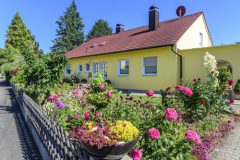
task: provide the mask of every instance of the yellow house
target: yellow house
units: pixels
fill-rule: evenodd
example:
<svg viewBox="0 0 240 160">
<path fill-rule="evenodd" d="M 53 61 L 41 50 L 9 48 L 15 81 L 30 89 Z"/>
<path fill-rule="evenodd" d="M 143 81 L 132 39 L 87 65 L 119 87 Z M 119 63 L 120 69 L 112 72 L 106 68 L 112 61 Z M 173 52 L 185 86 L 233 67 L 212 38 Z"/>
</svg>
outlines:
<svg viewBox="0 0 240 160">
<path fill-rule="evenodd" d="M 151 89 L 157 91 L 166 87 L 176 85 L 181 78 L 190 78 L 185 70 L 189 70 L 192 69 L 185 65 L 185 56 L 188 60 L 187 65 L 193 65 L 194 63 L 188 55 L 189 49 L 211 47 L 213 45 L 205 19 L 203 12 L 196 13 L 189 15 L 179 15 L 179 17 L 165 21 L 159 21 L 159 8 L 152 6 L 149 10 L 149 24 L 145 26 L 125 31 L 124 30 L 124 26 L 119 24 L 116 27 L 116 33 L 114 34 L 93 39 L 66 53 L 66 55 L 70 61 L 71 73 L 79 73 L 81 79 L 88 79 L 95 73 L 103 73 L 105 79 L 111 80 L 113 86 L 118 89 L 135 90 L 146 90 Z"/>
</svg>

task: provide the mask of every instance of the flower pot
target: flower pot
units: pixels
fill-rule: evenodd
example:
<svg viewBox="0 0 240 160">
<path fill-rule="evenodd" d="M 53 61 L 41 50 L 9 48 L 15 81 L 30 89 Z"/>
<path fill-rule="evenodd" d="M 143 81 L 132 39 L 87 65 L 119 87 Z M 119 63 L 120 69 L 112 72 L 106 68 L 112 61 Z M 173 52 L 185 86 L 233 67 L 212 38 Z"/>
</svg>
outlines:
<svg viewBox="0 0 240 160">
<path fill-rule="evenodd" d="M 122 158 L 131 151 L 134 147 L 138 140 L 138 138 L 137 138 L 132 141 L 116 145 L 117 146 L 106 146 L 100 149 L 98 149 L 96 145 L 92 146 L 88 144 L 80 142 L 76 142 L 75 140 L 75 144 L 82 149 L 84 149 L 89 155 L 90 156 L 95 159 L 108 160 L 118 160 Z"/>
</svg>

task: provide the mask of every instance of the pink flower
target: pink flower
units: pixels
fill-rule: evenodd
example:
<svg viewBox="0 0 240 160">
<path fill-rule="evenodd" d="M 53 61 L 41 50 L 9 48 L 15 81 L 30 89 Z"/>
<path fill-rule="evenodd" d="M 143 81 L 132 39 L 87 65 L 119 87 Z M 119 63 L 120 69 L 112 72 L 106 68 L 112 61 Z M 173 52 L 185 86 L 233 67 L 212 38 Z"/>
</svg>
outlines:
<svg viewBox="0 0 240 160">
<path fill-rule="evenodd" d="M 194 142 L 198 144 L 202 143 L 201 142 L 201 139 L 199 135 L 195 132 L 191 130 L 188 130 L 185 135 L 188 141 Z"/>
<path fill-rule="evenodd" d="M 146 93 L 147 96 L 150 97 L 154 95 L 154 91 L 152 90 L 148 90 Z"/>
<path fill-rule="evenodd" d="M 133 160 L 141 160 L 142 155 L 142 151 L 138 149 L 133 149 L 130 154 L 130 156 L 131 156 Z"/>
<path fill-rule="evenodd" d="M 176 85 L 176 90 L 177 90 L 185 94 L 186 96 L 191 97 L 192 95 L 193 94 L 191 89 L 190 88 L 178 85 L 177 87 Z"/>
<path fill-rule="evenodd" d="M 100 118 L 100 113 L 98 112 L 96 112 L 95 115 L 96 118 Z"/>
<path fill-rule="evenodd" d="M 67 106 L 61 101 L 59 99 L 56 105 L 58 108 L 63 109 Z"/>
<path fill-rule="evenodd" d="M 148 129 L 148 138 L 153 140 L 154 139 L 159 139 L 160 138 L 160 134 L 159 130 L 155 128 L 150 128 L 152 129 Z"/>
<path fill-rule="evenodd" d="M 106 85 L 102 84 L 99 86 L 99 90 L 102 91 L 104 90 L 105 86 Z"/>
<path fill-rule="evenodd" d="M 111 98 L 112 94 L 112 91 L 107 91 L 106 94 L 107 97 L 110 98 Z"/>
<path fill-rule="evenodd" d="M 178 114 L 176 110 L 172 108 L 167 108 L 165 111 L 165 115 L 166 119 L 170 121 L 175 120 L 178 118 Z"/>
<path fill-rule="evenodd" d="M 57 96 L 59 95 L 54 94 L 50 96 L 49 95 L 48 100 L 52 103 L 58 102 L 57 101 L 59 97 Z"/>
<path fill-rule="evenodd" d="M 229 87 L 230 86 L 232 86 L 234 82 L 233 80 L 228 80 Z"/>
<path fill-rule="evenodd" d="M 235 98 L 230 98 L 230 101 L 229 99 L 230 104 L 233 104 L 235 100 L 233 99 Z"/>
<path fill-rule="evenodd" d="M 86 120 L 89 120 L 90 118 L 90 114 L 88 112 L 84 112 L 84 116 Z"/>
<path fill-rule="evenodd" d="M 76 119 L 80 119 L 81 116 L 78 114 L 76 114 L 75 117 Z"/>
</svg>

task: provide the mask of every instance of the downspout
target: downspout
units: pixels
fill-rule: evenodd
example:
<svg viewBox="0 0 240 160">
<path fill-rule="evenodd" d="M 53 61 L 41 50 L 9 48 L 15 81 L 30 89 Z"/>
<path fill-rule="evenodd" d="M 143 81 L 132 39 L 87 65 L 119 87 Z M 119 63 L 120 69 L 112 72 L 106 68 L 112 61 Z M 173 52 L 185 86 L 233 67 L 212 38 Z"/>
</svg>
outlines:
<svg viewBox="0 0 240 160">
<path fill-rule="evenodd" d="M 173 53 L 179 57 L 180 63 L 180 67 L 179 65 L 180 69 L 180 81 L 182 81 L 183 75 L 183 66 L 182 59 L 182 55 L 181 55 L 176 51 L 173 49 L 174 45 L 171 45 L 171 49 Z"/>
</svg>

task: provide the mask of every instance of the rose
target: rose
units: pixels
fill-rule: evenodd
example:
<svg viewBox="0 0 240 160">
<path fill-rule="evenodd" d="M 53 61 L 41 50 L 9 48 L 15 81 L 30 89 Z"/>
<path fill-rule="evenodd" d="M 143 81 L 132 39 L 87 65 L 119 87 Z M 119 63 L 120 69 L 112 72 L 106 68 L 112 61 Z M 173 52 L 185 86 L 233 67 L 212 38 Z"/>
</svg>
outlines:
<svg viewBox="0 0 240 160">
<path fill-rule="evenodd" d="M 165 116 L 167 120 L 172 121 L 177 119 L 178 118 L 178 114 L 176 110 L 172 108 L 167 108 L 165 111 Z"/>
<path fill-rule="evenodd" d="M 67 106 L 61 101 L 59 99 L 56 105 L 58 108 L 63 109 Z"/>
<path fill-rule="evenodd" d="M 200 105 L 205 105 L 205 100 L 202 99 L 200 103 L 202 104 Z"/>
<path fill-rule="evenodd" d="M 229 99 L 230 104 L 233 104 L 235 100 L 233 99 L 235 98 L 230 98 L 230 101 Z"/>
<path fill-rule="evenodd" d="M 90 114 L 88 112 L 84 112 L 84 118 L 87 120 L 91 119 L 90 118 Z"/>
<path fill-rule="evenodd" d="M 57 96 L 59 95 L 54 94 L 50 96 L 49 95 L 48 100 L 52 103 L 58 102 L 57 101 L 59 97 Z"/>
<path fill-rule="evenodd" d="M 191 130 L 188 130 L 185 135 L 188 141 L 194 142 L 198 144 L 202 143 L 201 142 L 201 139 L 199 135 L 195 132 Z"/>
<path fill-rule="evenodd" d="M 142 155 L 142 151 L 138 149 L 133 149 L 130 154 L 130 156 L 131 156 L 133 160 L 141 160 Z"/>
<path fill-rule="evenodd" d="M 99 86 L 99 90 L 102 91 L 104 90 L 105 86 L 106 85 L 102 84 Z"/>
<path fill-rule="evenodd" d="M 232 80 L 228 80 L 228 85 L 231 86 L 233 85 L 234 81 Z"/>
<path fill-rule="evenodd" d="M 187 87 L 185 87 L 184 92 L 184 93 L 186 96 L 191 97 L 192 95 L 193 94 L 191 89 Z"/>
<path fill-rule="evenodd" d="M 152 90 L 148 90 L 146 93 L 147 96 L 150 97 L 154 95 L 154 91 Z"/>
<path fill-rule="evenodd" d="M 155 139 L 159 139 L 160 138 L 160 134 L 159 130 L 155 128 L 150 128 L 152 129 L 148 129 L 148 138 L 154 140 Z"/>
<path fill-rule="evenodd" d="M 98 112 L 96 112 L 95 115 L 96 118 L 100 118 L 100 113 Z"/>
<path fill-rule="evenodd" d="M 112 91 L 107 91 L 106 94 L 107 97 L 110 98 L 111 98 L 112 94 Z"/>
</svg>

